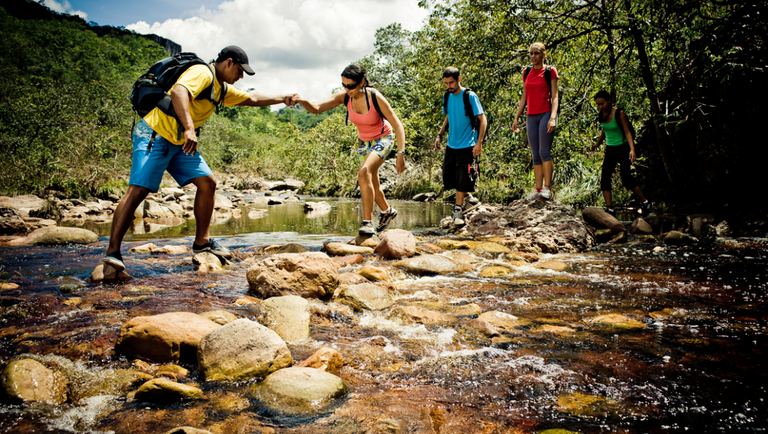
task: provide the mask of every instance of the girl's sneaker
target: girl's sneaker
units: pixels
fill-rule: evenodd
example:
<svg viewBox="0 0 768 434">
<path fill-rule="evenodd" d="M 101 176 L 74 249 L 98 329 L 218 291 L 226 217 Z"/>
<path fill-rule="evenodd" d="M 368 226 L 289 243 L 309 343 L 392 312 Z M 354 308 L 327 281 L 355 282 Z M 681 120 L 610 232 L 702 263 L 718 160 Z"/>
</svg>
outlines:
<svg viewBox="0 0 768 434">
<path fill-rule="evenodd" d="M 361 225 L 358 232 L 360 236 L 372 236 L 376 234 L 376 231 L 371 221 L 364 221 Z"/>
<path fill-rule="evenodd" d="M 539 189 L 534 189 L 530 194 L 530 195 L 526 197 L 526 200 L 531 201 L 536 200 L 541 194 Z"/>
<path fill-rule="evenodd" d="M 384 231 L 391 222 L 398 214 L 397 210 L 390 206 L 389 208 L 389 212 L 385 213 L 380 213 L 379 218 L 379 222 L 375 232 L 380 232 Z"/>
<path fill-rule="evenodd" d="M 552 194 L 551 187 L 544 186 L 541 191 L 540 193 L 541 197 L 548 200 L 552 198 L 553 195 Z"/>
</svg>

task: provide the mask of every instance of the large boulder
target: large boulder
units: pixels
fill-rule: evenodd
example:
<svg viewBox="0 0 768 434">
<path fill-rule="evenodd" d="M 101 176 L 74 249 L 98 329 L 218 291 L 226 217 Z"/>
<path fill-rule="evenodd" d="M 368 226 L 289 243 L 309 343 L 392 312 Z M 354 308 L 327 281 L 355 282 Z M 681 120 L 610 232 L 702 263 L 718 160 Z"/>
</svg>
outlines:
<svg viewBox="0 0 768 434">
<path fill-rule="evenodd" d="M 335 408 L 348 393 L 349 388 L 345 382 L 337 376 L 322 370 L 305 367 L 292 367 L 286 369 L 282 369 L 269 375 L 264 381 L 253 388 L 254 397 L 273 414 L 286 417 L 313 417 L 330 411 Z"/>
<path fill-rule="evenodd" d="M 309 333 L 310 313 L 308 301 L 301 297 L 293 295 L 287 296 L 273 297 L 263 301 L 262 306 L 266 325 L 280 336 L 284 341 L 291 342 L 299 341 L 308 337 Z"/>
<path fill-rule="evenodd" d="M 217 329 L 205 336 L 201 342 L 198 353 L 198 365 L 202 376 L 209 381 L 232 380 L 255 378 L 262 378 L 277 370 L 291 366 L 293 361 L 290 351 L 285 343 L 277 333 L 249 319 L 239 319 Z"/>
<path fill-rule="evenodd" d="M 195 361 L 197 357 L 197 349 L 203 337 L 221 326 L 215 322 L 193 313 L 185 312 L 173 312 L 158 315 L 135 317 L 128 321 L 120 330 L 115 348 L 119 352 L 134 357 L 152 362 L 161 363 L 184 361 Z"/>
<path fill-rule="evenodd" d="M 306 253 L 294 253 L 276 254 L 250 266 L 247 272 L 247 280 L 251 291 L 262 298 L 286 295 L 298 295 L 305 298 L 329 299 L 339 284 L 339 275 L 332 259 L 322 252 L 308 252 Z"/>
<path fill-rule="evenodd" d="M 463 273 L 471 272 L 474 269 L 468 264 L 456 261 L 442 255 L 436 255 L 422 255 L 417 257 L 405 259 L 393 263 L 394 266 L 402 268 L 408 272 L 419 275 L 433 275 L 440 274 Z"/>
<path fill-rule="evenodd" d="M 596 242 L 581 217 L 576 210 L 556 200 L 539 200 L 535 201 L 517 200 L 506 206 L 498 206 L 482 205 L 465 215 L 466 225 L 464 229 L 475 236 L 495 235 L 512 239 L 525 241 L 525 245 L 506 245 L 517 249 L 525 248 L 529 251 L 538 251 L 548 253 L 565 253 L 585 251 L 595 246 Z"/>
<path fill-rule="evenodd" d="M 61 375 L 35 360 L 31 359 L 21 359 L 9 363 L 0 375 L 0 391 L 6 400 L 12 402 L 40 402 L 50 404 L 60 404 L 66 402 L 67 396 L 67 386 Z"/>
<path fill-rule="evenodd" d="M 416 248 L 415 238 L 411 232 L 400 229 L 392 229 L 383 232 L 380 236 L 381 241 L 374 250 L 375 253 L 384 258 L 393 259 L 400 259 L 414 256 Z"/>
<path fill-rule="evenodd" d="M 82 228 L 64 227 L 57 227 L 47 227 L 38 229 L 32 232 L 25 237 L 12 240 L 7 244 L 12 245 L 51 245 L 76 244 L 91 244 L 99 241 L 98 235 L 91 231 Z"/>
</svg>

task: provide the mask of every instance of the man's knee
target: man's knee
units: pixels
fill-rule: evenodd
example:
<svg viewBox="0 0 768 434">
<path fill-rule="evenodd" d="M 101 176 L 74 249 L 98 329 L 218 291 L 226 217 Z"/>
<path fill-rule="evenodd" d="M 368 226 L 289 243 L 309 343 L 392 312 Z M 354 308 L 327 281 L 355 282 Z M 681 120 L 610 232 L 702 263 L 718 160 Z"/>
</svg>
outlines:
<svg viewBox="0 0 768 434">
<path fill-rule="evenodd" d="M 215 191 L 217 187 L 217 179 L 212 175 L 208 175 L 210 176 L 206 176 L 193 179 L 192 182 L 200 191 L 204 191 L 208 190 L 211 191 Z"/>
</svg>

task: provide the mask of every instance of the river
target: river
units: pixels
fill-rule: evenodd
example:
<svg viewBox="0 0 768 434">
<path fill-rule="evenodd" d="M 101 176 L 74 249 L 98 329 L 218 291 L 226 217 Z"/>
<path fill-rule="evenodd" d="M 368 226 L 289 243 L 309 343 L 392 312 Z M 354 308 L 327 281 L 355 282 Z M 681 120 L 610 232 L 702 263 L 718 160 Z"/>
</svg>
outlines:
<svg viewBox="0 0 768 434">
<path fill-rule="evenodd" d="M 583 254 L 542 255 L 542 260 L 560 260 L 569 266 L 564 272 L 544 269 L 520 263 L 504 278 L 480 277 L 480 272 L 434 277 L 406 276 L 392 283 L 397 287 L 396 304 L 412 301 L 441 302 L 456 306 L 475 303 L 484 311 L 500 311 L 516 316 L 519 324 L 492 339 L 467 326 L 467 318 L 448 323 L 424 324 L 402 321 L 384 311 L 343 315 L 314 303 L 309 341 L 288 345 L 297 363 L 323 345 L 337 349 L 346 360 L 340 374 L 352 392 L 333 412 L 310 419 L 294 420 L 267 415 L 246 392 L 253 383 L 204 383 L 193 365 L 184 381 L 204 389 L 200 400 L 170 405 L 147 404 L 119 395 L 92 395 L 57 406 L 0 404 L 0 433 L 161 433 L 184 424 L 217 433 L 460 433 L 536 433 L 552 429 L 583 433 L 758 432 L 768 431 L 767 372 L 768 333 L 768 239 L 739 237 L 702 245 L 672 246 L 635 242 L 619 245 L 603 244 Z M 247 317 L 247 311 L 233 309 L 233 303 L 247 295 L 246 264 L 235 261 L 224 274 L 194 275 L 190 255 L 123 254 L 134 279 L 124 284 L 90 285 L 86 279 L 106 248 L 108 225 L 88 225 L 100 235 L 100 243 L 88 246 L 0 248 L 1 280 L 20 287 L 1 291 L 0 365 L 26 353 L 80 373 L 82 378 L 107 378 L 114 369 L 132 368 L 132 361 L 112 351 L 119 329 L 131 317 L 177 311 L 201 312 L 224 308 Z M 332 212 L 318 217 L 305 217 L 300 204 L 254 207 L 266 215 L 217 221 L 211 233 L 241 257 L 257 255 L 269 245 L 295 243 L 319 251 L 324 241 L 348 241 L 356 231 L 360 216 L 358 201 L 330 200 Z M 412 230 L 423 243 L 446 237 L 433 230 L 450 211 L 450 205 L 393 201 L 400 214 L 392 226 Z M 191 244 L 193 223 L 146 232 L 147 227 L 128 234 L 124 249 L 148 242 L 160 245 Z M 612 314 L 624 315 L 634 325 L 624 328 L 603 326 L 596 318 Z M 464 251 L 479 269 L 501 259 L 490 255 Z M 366 264 L 388 264 L 371 258 Z"/>
</svg>

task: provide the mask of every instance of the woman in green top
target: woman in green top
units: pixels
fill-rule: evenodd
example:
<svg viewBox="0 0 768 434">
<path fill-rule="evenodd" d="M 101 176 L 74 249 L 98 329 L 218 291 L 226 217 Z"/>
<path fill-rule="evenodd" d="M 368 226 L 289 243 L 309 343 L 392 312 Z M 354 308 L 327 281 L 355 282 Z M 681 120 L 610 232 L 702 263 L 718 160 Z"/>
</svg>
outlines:
<svg viewBox="0 0 768 434">
<path fill-rule="evenodd" d="M 640 203 L 640 207 L 644 217 L 650 213 L 653 204 L 647 200 L 644 196 L 631 172 L 631 164 L 635 162 L 636 156 L 633 137 L 629 127 L 629 121 L 624 111 L 613 106 L 612 97 L 607 91 L 601 90 L 595 95 L 594 100 L 599 109 L 598 118 L 602 129 L 601 134 L 596 144 L 592 146 L 593 152 L 605 140 L 607 145 L 604 160 L 602 167 L 601 186 L 606 206 L 606 212 L 615 215 L 612 205 L 611 188 L 611 181 L 617 162 L 620 166 L 620 174 L 624 187 L 633 192 Z"/>
</svg>

